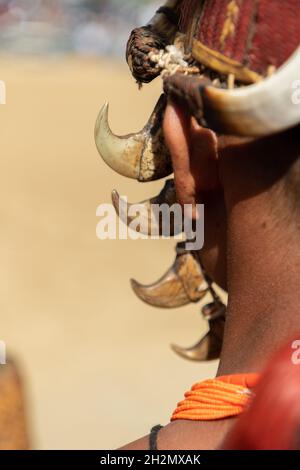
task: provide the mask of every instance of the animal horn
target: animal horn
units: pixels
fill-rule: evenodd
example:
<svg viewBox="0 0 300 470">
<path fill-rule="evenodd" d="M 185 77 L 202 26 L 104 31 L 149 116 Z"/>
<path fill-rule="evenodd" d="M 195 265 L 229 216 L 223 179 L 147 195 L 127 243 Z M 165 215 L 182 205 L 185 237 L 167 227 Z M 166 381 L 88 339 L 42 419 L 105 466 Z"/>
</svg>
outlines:
<svg viewBox="0 0 300 470">
<path fill-rule="evenodd" d="M 225 90 L 209 86 L 202 89 L 204 116 L 208 126 L 220 133 L 253 137 L 260 137 L 270 135 L 287 129 L 295 126 L 300 123 L 300 106 L 294 103 L 292 97 L 294 84 L 299 80 L 300 60 L 300 49 L 299 47 L 289 60 L 271 77 L 253 85 L 231 90 Z"/>
<path fill-rule="evenodd" d="M 189 348 L 184 348 L 174 344 L 171 345 L 171 349 L 182 358 L 194 361 L 206 361 L 219 359 L 221 353 L 223 341 L 225 322 L 225 317 L 226 307 L 222 304 L 213 303 L 203 308 L 203 316 L 208 315 L 204 313 L 205 309 L 210 311 L 211 316 L 209 322 L 209 331 L 203 338 L 193 346 Z"/>
<path fill-rule="evenodd" d="M 167 205 L 170 209 L 177 201 L 174 180 L 168 180 L 159 195 L 136 204 L 131 204 L 121 198 L 115 189 L 112 193 L 112 202 L 119 217 L 128 226 L 134 226 L 135 230 L 146 235 L 161 236 L 174 236 L 183 232 L 183 228 L 182 211 L 176 217 L 176 210 L 168 212 L 166 221 L 163 216 L 164 206 Z M 138 225 L 136 222 L 138 219 Z"/>
<path fill-rule="evenodd" d="M 134 179 L 143 182 L 153 181 L 170 175 L 173 171 L 170 156 L 164 141 L 162 126 L 162 121 L 166 104 L 166 96 L 162 94 L 148 122 L 141 132 L 121 137 L 114 134 L 111 130 L 108 121 L 108 102 L 103 106 L 98 116 L 95 127 L 95 140 L 97 148 L 105 163 L 118 173 L 126 177 Z"/>
<path fill-rule="evenodd" d="M 181 243 L 177 249 L 177 255 L 174 264 L 160 280 L 151 285 L 145 286 L 140 284 L 134 280 L 131 280 L 131 284 L 134 291 L 137 296 L 146 303 L 154 307 L 167 308 L 177 308 L 191 303 L 200 301 L 208 292 L 208 287 L 203 275 L 199 263 L 195 257 L 191 252 L 180 252 Z"/>
</svg>

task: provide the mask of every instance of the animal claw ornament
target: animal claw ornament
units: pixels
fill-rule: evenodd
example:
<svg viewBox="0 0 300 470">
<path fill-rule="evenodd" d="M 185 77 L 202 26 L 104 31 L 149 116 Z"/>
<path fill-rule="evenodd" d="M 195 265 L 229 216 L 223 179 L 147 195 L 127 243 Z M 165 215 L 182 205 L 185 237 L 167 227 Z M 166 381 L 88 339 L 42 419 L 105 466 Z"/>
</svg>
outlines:
<svg viewBox="0 0 300 470">
<path fill-rule="evenodd" d="M 164 276 L 156 282 L 147 286 L 142 285 L 135 280 L 131 280 L 131 284 L 134 292 L 140 299 L 149 305 L 161 308 L 176 308 L 200 301 L 209 292 L 209 288 L 204 278 L 197 256 L 192 252 L 186 251 L 184 247 L 185 243 L 178 243 L 176 251 L 176 258 L 174 263 Z"/>
<path fill-rule="evenodd" d="M 112 202 L 117 213 L 121 220 L 129 227 L 134 223 L 134 228 L 137 232 L 152 236 L 175 236 L 183 232 L 183 222 L 182 211 L 180 211 L 179 217 L 176 217 L 176 211 L 172 212 L 172 207 L 177 201 L 174 180 L 167 180 L 161 192 L 156 196 L 152 198 L 136 204 L 131 204 L 121 198 L 116 190 L 112 190 Z M 164 215 L 164 208 L 169 209 L 165 220 Z M 135 223 L 138 219 L 138 225 Z"/>
<path fill-rule="evenodd" d="M 123 176 L 137 180 L 140 182 L 147 182 L 157 180 L 168 176 L 173 172 L 170 155 L 165 144 L 162 128 L 162 122 L 166 104 L 166 97 L 163 93 L 158 101 L 152 114 L 148 122 L 141 132 L 121 137 L 114 134 L 111 130 L 108 121 L 108 102 L 103 106 L 98 116 L 95 127 L 95 140 L 98 151 L 105 163 L 118 173 Z"/>
<path fill-rule="evenodd" d="M 193 361 L 208 361 L 218 359 L 221 353 L 223 341 L 225 323 L 226 307 L 222 302 L 217 301 L 203 307 L 202 314 L 209 324 L 209 332 L 194 345 L 188 348 L 184 348 L 174 344 L 171 345 L 171 348 L 176 354 L 185 359 Z"/>
</svg>

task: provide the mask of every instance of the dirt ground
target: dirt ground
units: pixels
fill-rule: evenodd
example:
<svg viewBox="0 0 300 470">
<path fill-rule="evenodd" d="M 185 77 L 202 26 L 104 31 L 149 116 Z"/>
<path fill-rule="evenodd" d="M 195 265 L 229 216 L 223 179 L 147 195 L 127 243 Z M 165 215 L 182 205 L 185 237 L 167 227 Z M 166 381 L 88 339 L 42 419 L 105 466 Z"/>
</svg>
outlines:
<svg viewBox="0 0 300 470">
<path fill-rule="evenodd" d="M 115 187 L 133 202 L 155 194 L 164 183 L 140 184 L 117 175 L 104 165 L 95 148 L 93 137 L 94 122 L 103 101 L 110 100 L 111 127 L 118 133 L 126 133 L 143 126 L 160 92 L 160 80 L 139 92 L 125 65 L 71 58 L 42 60 L 2 58 L 0 62 L 0 79 L 7 83 L 7 105 L 0 106 L 1 154 L 0 212 L 1 216 L 0 245 L 0 293 L 1 315 L 0 340 L 6 341 L 8 353 L 19 360 L 25 381 L 32 446 L 39 449 L 112 449 L 148 433 L 151 425 L 167 423 L 175 405 L 193 383 L 215 373 L 216 363 L 207 364 L 189 363 L 177 357 L 169 348 L 171 341 L 188 347 L 198 340 L 206 326 L 200 317 L 198 304 L 172 311 L 156 310 L 140 302 L 132 293 L 129 283 L 131 276 L 146 284 L 159 278 L 173 261 L 175 241 L 171 240 L 113 241 L 99 241 L 96 237 L 96 208 L 101 203 L 110 201 L 110 192 Z"/>
</svg>

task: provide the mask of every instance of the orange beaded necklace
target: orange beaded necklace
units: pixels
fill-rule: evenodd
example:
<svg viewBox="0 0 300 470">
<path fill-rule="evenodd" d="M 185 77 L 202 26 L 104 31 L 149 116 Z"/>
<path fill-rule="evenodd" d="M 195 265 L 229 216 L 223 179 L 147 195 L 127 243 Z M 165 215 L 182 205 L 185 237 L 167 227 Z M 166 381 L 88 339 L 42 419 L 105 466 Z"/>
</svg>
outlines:
<svg viewBox="0 0 300 470">
<path fill-rule="evenodd" d="M 179 403 L 172 416 L 171 421 L 180 420 L 217 420 L 237 416 L 243 412 L 248 406 L 253 395 L 252 390 L 256 385 L 260 377 L 258 374 L 240 374 L 236 375 L 230 375 L 208 380 L 194 385 L 191 390 L 185 393 L 185 399 Z"/>
</svg>

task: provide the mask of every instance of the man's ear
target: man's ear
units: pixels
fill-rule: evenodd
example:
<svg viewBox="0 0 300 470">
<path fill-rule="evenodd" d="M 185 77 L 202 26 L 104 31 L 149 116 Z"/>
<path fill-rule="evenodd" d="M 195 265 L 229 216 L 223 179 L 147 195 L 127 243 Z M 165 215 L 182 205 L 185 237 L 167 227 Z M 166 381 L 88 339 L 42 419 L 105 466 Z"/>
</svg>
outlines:
<svg viewBox="0 0 300 470">
<path fill-rule="evenodd" d="M 166 143 L 172 155 L 176 157 L 180 155 L 185 155 L 189 152 L 190 129 L 190 116 L 184 112 L 180 105 L 172 101 L 168 103 L 165 113 L 164 118 L 163 127 Z"/>
<path fill-rule="evenodd" d="M 190 124 L 191 126 L 190 118 L 179 106 L 173 103 L 168 103 L 165 113 L 163 127 L 165 140 L 170 152 L 172 161 L 177 198 L 178 202 L 183 205 L 186 204 L 192 204 L 194 208 L 196 201 L 196 195 L 195 180 L 193 174 L 191 173 L 190 154 Z"/>
</svg>

